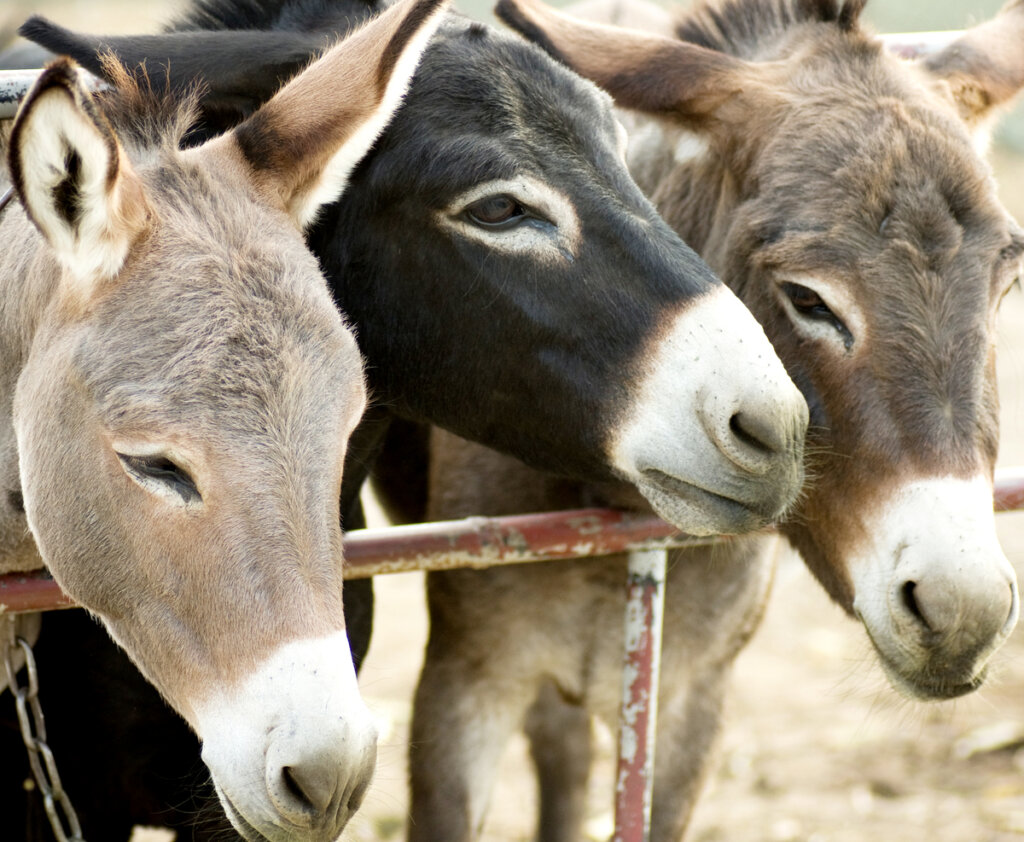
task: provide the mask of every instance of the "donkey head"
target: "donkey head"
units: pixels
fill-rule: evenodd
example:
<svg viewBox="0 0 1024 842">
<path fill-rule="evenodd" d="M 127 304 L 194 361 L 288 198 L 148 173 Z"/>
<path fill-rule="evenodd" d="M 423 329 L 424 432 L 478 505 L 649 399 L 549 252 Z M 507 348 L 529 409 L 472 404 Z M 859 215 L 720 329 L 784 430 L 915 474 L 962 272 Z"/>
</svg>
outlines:
<svg viewBox="0 0 1024 842">
<path fill-rule="evenodd" d="M 1024 85 L 1024 2 L 1013 3 L 998 17 L 919 66 L 903 64 L 857 28 L 862 2 L 758 5 L 740 0 L 699 9 L 677 25 L 679 40 L 572 20 L 530 0 L 503 0 L 499 14 L 557 56 L 610 91 L 621 105 L 658 118 L 637 136 L 634 170 L 667 219 L 735 289 L 762 324 L 810 407 L 809 488 L 783 529 L 832 596 L 861 619 L 895 685 L 923 699 L 956 696 L 980 685 L 988 658 L 1013 629 L 1019 610 L 1015 576 L 997 541 L 992 512 L 992 480 L 998 440 L 993 327 L 999 302 L 1021 271 L 1024 235 L 997 200 L 989 170 L 975 152 L 974 137 L 992 111 Z"/>
<path fill-rule="evenodd" d="M 238 830 L 248 839 L 334 840 L 358 805 L 373 773 L 376 731 L 359 696 L 344 627 L 339 490 L 347 441 L 366 404 L 362 365 L 354 338 L 336 310 L 316 261 L 304 246 L 300 231 L 343 190 L 350 172 L 396 110 L 427 39 L 438 22 L 444 0 L 414 0 L 397 5 L 326 54 L 233 132 L 195 149 L 178 152 L 181 130 L 154 140 L 140 89 L 122 72 L 110 67 L 117 89 L 101 107 L 86 93 L 71 62 L 62 59 L 45 72 L 18 113 L 9 148 L 11 174 L 25 210 L 48 244 L 28 267 L 23 315 L 36 321 L 13 403 L 24 505 L 42 557 L 65 591 L 96 614 L 199 736 L 221 800 Z M 19 213 L 4 226 L 26 236 L 27 226 Z"/>
<path fill-rule="evenodd" d="M 519 39 L 452 15 L 429 47 L 404 107 L 369 157 L 354 171 L 350 193 L 310 234 L 310 243 L 328 272 L 342 307 L 356 322 L 374 393 L 399 414 L 427 420 L 560 473 L 607 479 L 613 473 L 636 484 L 663 516 L 690 532 L 740 532 L 764 523 L 787 507 L 801 484 L 805 408 L 754 319 L 665 224 L 629 176 L 623 156 L 625 142 L 606 95 Z M 243 55 L 242 40 L 266 45 L 267 32 L 203 32 L 201 46 L 191 31 L 136 38 L 82 38 L 37 20 L 22 30 L 31 37 L 87 61 L 103 45 L 125 58 L 198 69 L 209 87 L 203 106 L 219 115 L 237 101 L 238 76 L 249 79 L 248 95 L 257 99 L 265 77 L 258 65 L 287 66 L 296 35 L 283 32 L 279 51 L 250 51 L 245 75 L 234 65 L 222 75 L 216 37 L 233 56 Z M 307 35 L 312 51 L 323 37 L 313 30 Z"/>
</svg>

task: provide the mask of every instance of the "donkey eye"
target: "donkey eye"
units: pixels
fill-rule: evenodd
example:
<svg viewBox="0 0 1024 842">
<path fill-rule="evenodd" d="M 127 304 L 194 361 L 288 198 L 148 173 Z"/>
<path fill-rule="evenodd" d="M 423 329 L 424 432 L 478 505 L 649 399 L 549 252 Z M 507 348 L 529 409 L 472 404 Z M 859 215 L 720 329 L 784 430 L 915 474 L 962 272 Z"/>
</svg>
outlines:
<svg viewBox="0 0 1024 842">
<path fill-rule="evenodd" d="M 820 318 L 834 318 L 834 315 L 818 294 L 810 288 L 791 282 L 782 283 L 782 288 L 796 309 L 805 315 Z"/>
<path fill-rule="evenodd" d="M 158 483 L 159 487 L 176 492 L 185 503 L 201 501 L 201 497 L 195 482 L 188 472 L 164 456 L 134 456 L 118 453 L 118 456 L 127 472 L 144 487 L 151 487 L 151 483 Z"/>
<path fill-rule="evenodd" d="M 806 318 L 830 324 L 840 335 L 846 350 L 851 350 L 854 341 L 852 335 L 844 323 L 839 319 L 822 299 L 818 293 L 808 287 L 792 282 L 784 282 L 780 286 L 797 312 Z"/>
<path fill-rule="evenodd" d="M 472 222 L 487 228 L 501 228 L 512 227 L 528 216 L 523 206 L 510 196 L 503 194 L 484 198 L 473 203 L 467 207 L 465 213 Z"/>
</svg>

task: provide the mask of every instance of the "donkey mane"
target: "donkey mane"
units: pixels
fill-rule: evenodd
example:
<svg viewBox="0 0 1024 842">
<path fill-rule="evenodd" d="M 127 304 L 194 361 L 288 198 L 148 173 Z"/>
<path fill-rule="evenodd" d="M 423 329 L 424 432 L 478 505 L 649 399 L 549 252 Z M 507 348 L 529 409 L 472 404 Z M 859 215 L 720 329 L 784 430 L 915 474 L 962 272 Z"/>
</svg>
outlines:
<svg viewBox="0 0 1024 842">
<path fill-rule="evenodd" d="M 846 0 L 840 3 L 835 0 L 726 0 L 716 3 L 706 0 L 702 4 L 687 12 L 685 18 L 677 23 L 676 34 L 682 40 L 721 52 L 744 57 L 766 41 L 785 32 L 791 27 L 804 23 L 835 23 L 842 32 L 850 33 L 856 30 L 860 15 L 868 0 Z"/>
<path fill-rule="evenodd" d="M 167 27 L 168 31 L 193 30 L 242 30 L 321 31 L 325 28 L 335 28 L 344 15 L 350 16 L 349 24 L 350 28 L 383 9 L 385 4 L 372 0 L 349 0 L 345 3 L 334 3 L 328 0 L 234 0 L 196 0 L 193 5 Z M 344 36 L 346 32 L 338 32 L 338 36 Z"/>
<path fill-rule="evenodd" d="M 96 97 L 101 111 L 117 132 L 119 138 L 124 145 L 136 153 L 157 149 L 177 149 L 189 129 L 196 123 L 199 113 L 198 102 L 202 91 L 200 86 L 192 84 L 182 90 L 174 88 L 168 77 L 163 84 L 152 79 L 143 62 L 134 72 L 121 62 L 114 53 L 109 52 L 101 57 L 105 77 L 112 85 Z"/>
</svg>

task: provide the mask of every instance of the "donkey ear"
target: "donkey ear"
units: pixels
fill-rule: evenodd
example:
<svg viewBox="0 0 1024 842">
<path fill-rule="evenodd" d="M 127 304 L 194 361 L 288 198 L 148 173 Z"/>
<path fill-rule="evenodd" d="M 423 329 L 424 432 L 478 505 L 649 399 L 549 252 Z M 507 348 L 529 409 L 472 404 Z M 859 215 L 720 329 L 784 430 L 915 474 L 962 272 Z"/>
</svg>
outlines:
<svg viewBox="0 0 1024 842">
<path fill-rule="evenodd" d="M 26 211 L 55 252 L 57 258 L 87 295 L 90 285 L 119 273 L 131 246 L 146 224 L 146 202 L 142 184 L 131 168 L 110 125 L 97 109 L 79 78 L 79 70 L 70 60 L 61 58 L 44 71 L 21 106 L 12 130 L 8 153 L 11 176 Z"/>
<path fill-rule="evenodd" d="M 101 58 L 112 51 L 123 66 L 140 74 L 145 66 L 152 75 L 154 68 L 160 68 L 172 89 L 184 89 L 198 81 L 202 83 L 200 105 L 205 130 L 222 133 L 252 114 L 327 45 L 327 36 L 313 33 L 269 32 L 255 30 L 175 32 L 156 35 L 130 36 L 95 36 L 73 32 L 39 16 L 32 16 L 18 30 L 25 38 L 57 54 L 70 56 L 95 75 L 106 78 L 107 68 Z"/>
<path fill-rule="evenodd" d="M 301 228 L 311 223 L 321 207 L 339 198 L 354 167 L 368 151 L 400 105 L 427 42 L 440 23 L 448 0 L 402 0 L 344 39 L 282 89 L 270 101 L 222 141 L 236 145 L 260 187 L 287 211 Z"/>
<path fill-rule="evenodd" d="M 925 59 L 922 64 L 930 73 L 948 84 L 964 121 L 973 128 L 990 115 L 993 109 L 1010 101 L 1024 85 L 1024 0 L 1015 0 L 1006 5 L 995 18 L 974 28 L 939 52 Z"/>
<path fill-rule="evenodd" d="M 500 19 L 560 61 L 609 92 L 620 106 L 650 113 L 671 115 L 698 120 L 712 115 L 737 94 L 757 87 L 756 76 L 746 62 L 721 53 L 652 33 L 584 21 L 562 13 L 536 0 L 500 0 L 495 11 Z"/>
</svg>

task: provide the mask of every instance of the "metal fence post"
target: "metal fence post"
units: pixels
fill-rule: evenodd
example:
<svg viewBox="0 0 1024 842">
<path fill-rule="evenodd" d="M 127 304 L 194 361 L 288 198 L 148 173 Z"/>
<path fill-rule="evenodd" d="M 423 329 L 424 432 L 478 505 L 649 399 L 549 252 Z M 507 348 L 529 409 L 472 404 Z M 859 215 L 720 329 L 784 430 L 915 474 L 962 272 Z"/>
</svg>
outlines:
<svg viewBox="0 0 1024 842">
<path fill-rule="evenodd" d="M 665 550 L 631 552 L 629 556 L 622 689 L 622 703 L 620 711 L 614 842 L 645 842 L 649 839 L 657 712 L 667 554 Z"/>
</svg>

